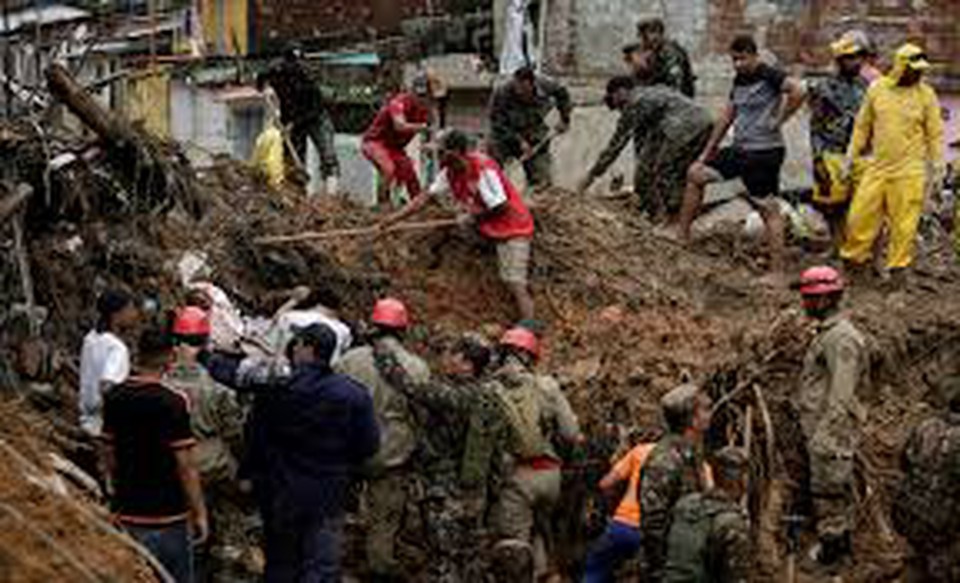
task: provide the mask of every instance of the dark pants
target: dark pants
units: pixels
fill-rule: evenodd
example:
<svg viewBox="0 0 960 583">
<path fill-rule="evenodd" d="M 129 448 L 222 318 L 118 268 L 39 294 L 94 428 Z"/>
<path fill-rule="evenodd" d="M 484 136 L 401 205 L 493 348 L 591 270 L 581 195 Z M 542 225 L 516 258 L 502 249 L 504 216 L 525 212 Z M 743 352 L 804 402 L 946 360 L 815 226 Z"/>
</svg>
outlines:
<svg viewBox="0 0 960 583">
<path fill-rule="evenodd" d="M 169 573 L 177 583 L 193 583 L 194 579 L 193 556 L 188 528 L 185 520 L 171 525 L 161 526 L 154 526 L 124 525 L 129 534 L 152 553 Z"/>
<path fill-rule="evenodd" d="M 638 528 L 631 527 L 613 519 L 608 525 L 605 531 L 595 542 L 591 548 L 586 560 L 583 583 L 613 583 L 615 572 L 624 561 L 637 557 L 640 549 L 640 534 Z"/>
<path fill-rule="evenodd" d="M 343 521 L 342 515 L 330 516 L 291 515 L 265 509 L 264 515 L 266 567 L 264 579 L 265 583 L 339 583 L 341 576 L 340 568 Z"/>
<path fill-rule="evenodd" d="M 313 142 L 319 157 L 321 173 L 324 178 L 339 175 L 339 164 L 334 143 L 335 130 L 330 115 L 324 114 L 315 119 L 295 125 L 291 128 L 290 139 L 302 163 L 307 164 L 307 138 Z"/>
</svg>

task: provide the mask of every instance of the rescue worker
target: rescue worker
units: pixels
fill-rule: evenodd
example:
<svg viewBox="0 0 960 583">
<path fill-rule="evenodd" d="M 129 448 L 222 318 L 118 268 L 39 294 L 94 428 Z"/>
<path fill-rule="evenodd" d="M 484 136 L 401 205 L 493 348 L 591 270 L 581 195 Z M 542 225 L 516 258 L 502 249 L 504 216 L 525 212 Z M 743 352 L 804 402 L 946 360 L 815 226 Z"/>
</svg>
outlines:
<svg viewBox="0 0 960 583">
<path fill-rule="evenodd" d="M 910 544 L 904 581 L 908 583 L 946 583 L 960 580 L 960 379 L 955 377 L 948 380 L 941 386 L 947 402 L 947 411 L 924 421 L 913 430 L 905 446 L 901 460 L 904 475 L 893 498 L 892 515 L 894 527 Z"/>
<path fill-rule="evenodd" d="M 412 502 L 413 478 L 411 463 L 417 444 L 417 426 L 409 401 L 397 387 L 390 383 L 378 364 L 377 354 L 391 354 L 403 368 L 415 387 L 431 382 L 430 370 L 423 360 L 403 346 L 402 340 L 411 323 L 407 308 L 399 299 L 383 297 L 374 304 L 371 321 L 375 329 L 370 345 L 353 348 L 342 357 L 336 367 L 338 371 L 358 380 L 370 390 L 382 437 L 380 451 L 370 464 L 366 493 L 367 522 L 366 553 L 371 578 L 377 580 L 396 580 L 402 577 L 396 553 L 396 539 L 404 524 L 407 506 Z"/>
<path fill-rule="evenodd" d="M 673 518 L 668 537 L 668 548 L 663 580 L 667 583 L 746 583 L 750 578 L 751 554 L 749 521 L 740 503 L 747 490 L 747 477 L 749 470 L 749 460 L 746 452 L 739 448 L 729 446 L 720 450 L 713 458 L 715 472 L 715 487 L 705 491 L 692 493 L 679 500 L 673 512 Z"/>
<path fill-rule="evenodd" d="M 469 138 L 459 130 L 448 130 L 440 138 L 441 171 L 428 191 L 410 201 L 408 205 L 382 221 L 376 228 L 380 231 L 419 212 L 432 197 L 451 196 L 461 209 L 460 223 L 467 226 L 475 224 L 481 237 L 496 244 L 500 278 L 514 296 L 520 319 L 534 319 L 534 302 L 529 290 L 528 276 L 534 224 L 532 215 L 524 203 L 519 192 L 509 180 L 495 160 L 471 148 Z"/>
<path fill-rule="evenodd" d="M 633 140 L 636 148 L 635 169 L 635 192 L 641 196 L 640 208 L 656 219 L 675 217 L 680 207 L 687 169 L 702 151 L 711 133 L 713 119 L 707 109 L 673 90 L 662 86 L 636 87 L 631 77 L 615 77 L 608 83 L 605 100 L 608 108 L 622 112 L 615 133 L 587 175 L 578 186 L 578 192 L 583 192 L 614 163 L 629 141 Z M 646 158 L 640 156 L 643 145 L 654 141 L 657 147 L 648 150 Z M 653 185 L 641 183 L 648 177 L 653 179 Z"/>
<path fill-rule="evenodd" d="M 868 84 L 861 74 L 867 49 L 847 34 L 830 45 L 837 66 L 835 74 L 811 86 L 809 90 L 810 124 L 810 138 L 813 157 L 814 190 L 813 195 L 814 203 L 827 220 L 833 240 L 839 248 L 843 235 L 844 221 L 859 170 L 846 179 L 840 176 L 844 159 L 853 131 L 854 122 L 867 90 Z"/>
<path fill-rule="evenodd" d="M 664 85 L 672 88 L 691 99 L 695 96 L 695 86 L 696 78 L 693 72 L 688 53 L 680 44 L 673 40 L 665 37 L 665 29 L 664 22 L 659 18 L 651 18 L 640 21 L 637 25 L 637 31 L 641 46 L 650 53 L 650 68 L 648 83 L 652 85 Z"/>
<path fill-rule="evenodd" d="M 198 566 L 198 580 L 207 581 L 212 574 L 213 568 L 209 558 L 226 556 L 222 549 L 227 546 L 242 548 L 242 537 L 230 537 L 244 520 L 241 495 L 236 487 L 238 466 L 237 457 L 242 451 L 242 437 L 245 416 L 234 392 L 214 382 L 197 360 L 197 355 L 209 344 L 210 324 L 208 314 L 198 307 L 188 306 L 176 311 L 171 330 L 174 360 L 163 376 L 164 381 L 187 395 L 190 405 L 190 426 L 197 443 L 195 456 L 210 516 L 211 538 L 208 552 L 201 554 Z"/>
<path fill-rule="evenodd" d="M 903 282 L 904 270 L 913 263 L 918 224 L 923 207 L 927 185 L 939 188 L 945 174 L 943 143 L 943 125 L 939 103 L 934 89 L 922 80 L 923 75 L 931 66 L 921 48 L 907 43 L 896 51 L 892 71 L 869 87 L 863 106 L 857 117 L 845 164 L 845 174 L 850 174 L 855 163 L 869 151 L 871 156 L 852 201 L 847 221 L 847 232 L 841 255 L 855 273 L 864 270 L 872 258 L 873 243 L 885 221 L 889 224 L 890 234 L 886 263 L 895 286 Z"/>
<path fill-rule="evenodd" d="M 429 72 L 420 72 L 413 80 L 409 91 L 400 92 L 390 98 L 381 108 L 363 135 L 361 147 L 362 154 L 377 168 L 379 176 L 377 187 L 377 204 L 389 203 L 391 190 L 399 184 L 405 187 L 407 197 L 414 198 L 420 194 L 421 187 L 415 166 L 405 149 L 416 136 L 428 132 L 436 99 L 442 92 L 442 85 L 439 79 Z"/>
<path fill-rule="evenodd" d="M 748 194 L 747 200 L 758 210 L 764 220 L 770 257 L 770 272 L 782 272 L 784 245 L 784 225 L 775 196 L 779 193 L 780 171 L 786 155 L 782 127 L 799 108 L 805 99 L 805 91 L 801 83 L 784 72 L 761 61 L 755 41 L 749 36 L 737 36 L 731 44 L 730 55 L 736 72 L 729 100 L 716 124 L 703 152 L 690 168 L 679 224 L 680 235 L 687 244 L 691 239 L 691 226 L 699 211 L 706 185 L 723 180 L 742 179 Z M 732 146 L 719 149 L 720 144 L 732 125 L 734 136 Z"/>
<path fill-rule="evenodd" d="M 345 376 L 332 372 L 330 362 L 337 341 L 335 332 L 325 324 L 315 323 L 296 331 L 286 350 L 284 359 L 248 357 L 222 353 L 201 353 L 200 360 L 214 379 L 239 391 L 254 394 L 254 404 L 248 431 L 249 443 L 246 465 L 250 473 L 263 520 L 266 558 L 265 583 L 287 583 L 293 581 L 337 582 L 341 580 L 341 559 L 345 510 L 351 484 L 357 479 L 363 465 L 377 450 L 380 436 L 374 413 L 372 400 L 365 387 Z"/>
<path fill-rule="evenodd" d="M 335 129 L 323 95 L 304 64 L 302 50 L 296 46 L 291 46 L 285 51 L 281 60 L 257 77 L 258 90 L 263 91 L 266 85 L 272 87 L 279 99 L 281 122 L 288 129 L 290 140 L 300 161 L 306 164 L 307 156 L 307 139 L 313 142 L 319 157 L 321 174 L 326 194 L 331 195 L 337 192 L 340 170 L 334 143 Z"/>
<path fill-rule="evenodd" d="M 601 536 L 592 544 L 585 563 L 583 583 L 607 583 L 615 581 L 615 573 L 624 561 L 636 556 L 640 549 L 640 507 L 638 498 L 640 474 L 643 465 L 656 444 L 652 442 L 645 442 L 637 445 L 615 463 L 611 469 L 601 480 L 598 485 L 599 489 L 607 494 L 619 484 L 627 482 L 626 490 L 612 518 Z"/>
<path fill-rule="evenodd" d="M 532 67 L 527 66 L 516 71 L 510 79 L 494 88 L 490 103 L 490 125 L 491 137 L 490 150 L 494 159 L 503 167 L 513 158 L 522 162 L 528 188 L 541 189 L 552 185 L 552 157 L 550 149 L 551 132 L 545 122 L 547 114 L 555 107 L 560 117 L 560 123 L 551 131 L 557 134 L 565 133 L 569 127 L 572 109 L 572 102 L 568 90 L 557 82 L 535 72 Z"/>
<path fill-rule="evenodd" d="M 671 524 L 674 505 L 684 496 L 704 489 L 702 442 L 705 431 L 709 428 L 711 419 L 711 399 L 694 384 L 682 384 L 669 392 L 661 400 L 661 407 L 667 431 L 649 455 L 641 471 L 639 494 L 641 512 L 640 521 L 640 533 L 646 578 L 655 583 L 659 583 L 662 579 L 667 550 L 667 538 Z"/>
<path fill-rule="evenodd" d="M 485 513 L 490 486 L 500 477 L 501 453 L 507 428 L 493 393 L 495 383 L 485 379 L 492 357 L 492 349 L 481 336 L 465 333 L 444 356 L 445 379 L 415 386 L 394 354 L 374 348 L 374 355 L 379 369 L 390 384 L 402 392 L 411 403 L 420 426 L 431 428 L 422 436 L 414 461 L 416 472 L 423 480 L 424 499 L 422 503 L 425 525 L 425 534 L 431 554 L 428 572 L 428 580 L 455 583 L 466 580 L 468 567 L 478 564 L 474 555 L 477 528 Z"/>
<path fill-rule="evenodd" d="M 509 425 L 509 435 L 506 447 L 508 458 L 505 482 L 493 511 L 493 518 L 498 538 L 524 544 L 533 560 L 537 577 L 547 573 L 548 542 L 544 539 L 544 525 L 549 521 L 560 495 L 562 461 L 556 450 L 558 445 L 581 443 L 583 439 L 577 418 L 555 379 L 535 373 L 533 368 L 540 355 L 540 343 L 534 332 L 522 327 L 515 327 L 506 331 L 498 343 L 502 365 L 492 376 L 498 383 L 495 394 Z M 516 546 L 498 544 L 498 548 L 516 551 Z"/>
<path fill-rule="evenodd" d="M 852 553 L 851 536 L 854 514 L 854 458 L 859 440 L 860 425 L 864 420 L 865 412 L 857 397 L 857 391 L 863 388 L 868 370 L 868 352 L 865 338 L 841 311 L 844 284 L 838 272 L 831 267 L 817 266 L 805 270 L 801 275 L 799 289 L 806 314 L 818 322 L 818 333 L 805 355 L 798 389 L 793 397 L 793 405 L 798 414 L 809 462 L 810 488 L 818 542 L 813 554 L 820 565 L 835 570 Z"/>
</svg>

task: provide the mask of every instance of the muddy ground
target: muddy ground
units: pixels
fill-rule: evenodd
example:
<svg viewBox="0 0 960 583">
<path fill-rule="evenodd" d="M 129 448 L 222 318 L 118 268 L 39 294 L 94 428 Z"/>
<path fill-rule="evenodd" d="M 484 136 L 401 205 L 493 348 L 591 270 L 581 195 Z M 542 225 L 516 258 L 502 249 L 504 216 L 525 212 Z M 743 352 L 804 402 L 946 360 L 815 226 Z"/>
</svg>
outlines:
<svg viewBox="0 0 960 583">
<path fill-rule="evenodd" d="M 456 229 L 277 246 L 259 245 L 256 237 L 368 225 L 375 219 L 371 212 L 334 201 L 305 201 L 294 192 L 270 192 L 239 164 L 221 164 L 199 176 L 206 214 L 199 222 L 176 207 L 159 212 L 66 212 L 56 221 L 35 220 L 30 227 L 29 251 L 39 303 L 50 310 L 40 353 L 60 352 L 63 364 L 35 374 L 44 391 L 30 390 L 19 355 L 27 335 L 8 327 L 3 344 L 9 368 L 1 438 L 36 463 L 50 450 L 75 455 L 81 448 L 72 440 L 77 358 L 81 336 L 93 321 L 93 300 L 106 286 L 121 285 L 171 307 L 183 296 L 173 265 L 185 250 L 207 251 L 217 281 L 247 313 L 268 314 L 281 301 L 276 292 L 302 284 L 326 288 L 340 297 L 347 319 L 362 320 L 374 297 L 389 293 L 409 301 L 416 324 L 413 336 L 417 348 L 430 358 L 444 341 L 467 329 L 495 335 L 512 321 L 512 303 L 497 281 L 494 253 L 473 235 Z M 560 190 L 542 193 L 534 202 L 537 227 L 532 278 L 539 317 L 545 324 L 547 353 L 541 367 L 558 376 L 591 436 L 621 435 L 657 425 L 657 400 L 685 374 L 707 385 L 716 397 L 745 386 L 721 421 L 731 438 L 742 442 L 748 404 L 754 457 L 754 508 L 771 508 L 789 489 L 788 469 L 796 443 L 787 405 L 812 328 L 800 313 L 797 298 L 786 286 L 772 287 L 758 282 L 761 272 L 748 247 L 725 235 L 713 237 L 690 250 L 654 236 L 649 225 L 637 216 L 629 199 L 581 198 Z M 960 283 L 950 250 L 943 245 L 929 247 L 913 282 L 906 291 L 890 293 L 873 284 L 853 286 L 847 303 L 854 320 L 871 335 L 874 352 L 873 382 L 861 395 L 869 407 L 861 465 L 865 492 L 856 539 L 857 561 L 853 581 L 890 581 L 896 578 L 903 546 L 887 525 L 887 497 L 897 478 L 898 453 L 909 429 L 935 409 L 932 386 L 957 369 L 960 346 Z M 0 519 L 12 527 L 17 519 L 3 512 L 8 504 L 30 519 L 93 573 L 109 580 L 136 580 L 147 567 L 119 544 L 103 540 L 63 506 L 58 496 L 36 487 L 15 468 L 10 452 L 0 448 Z M 3 528 L 0 537 L 0 580 L 7 571 L 18 581 L 84 580 L 68 573 L 82 568 L 52 558 L 42 539 L 22 529 Z M 783 539 L 777 513 L 767 510 L 757 530 L 769 553 L 759 553 L 756 580 L 782 581 Z M 822 258 L 794 249 L 793 272 Z M 14 298 L 17 278 L 9 260 L 1 280 Z"/>
</svg>

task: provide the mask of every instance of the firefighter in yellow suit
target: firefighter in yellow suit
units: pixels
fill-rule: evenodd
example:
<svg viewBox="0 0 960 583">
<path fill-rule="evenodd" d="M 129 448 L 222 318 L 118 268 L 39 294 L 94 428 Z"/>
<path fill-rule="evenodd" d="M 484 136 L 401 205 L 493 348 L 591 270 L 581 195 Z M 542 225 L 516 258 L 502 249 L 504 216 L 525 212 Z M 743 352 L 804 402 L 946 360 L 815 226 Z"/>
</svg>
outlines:
<svg viewBox="0 0 960 583">
<path fill-rule="evenodd" d="M 938 99 L 933 88 L 922 80 L 923 74 L 931 66 L 921 48 L 907 43 L 896 51 L 892 71 L 871 85 L 856 121 L 845 164 L 848 169 L 869 150 L 871 156 L 866 162 L 865 173 L 852 201 L 848 217 L 846 238 L 840 254 L 854 269 L 871 261 L 873 244 L 886 218 L 889 223 L 890 231 L 887 265 L 895 279 L 913 262 L 918 224 L 923 207 L 927 180 L 938 185 L 944 177 L 943 126 Z"/>
</svg>

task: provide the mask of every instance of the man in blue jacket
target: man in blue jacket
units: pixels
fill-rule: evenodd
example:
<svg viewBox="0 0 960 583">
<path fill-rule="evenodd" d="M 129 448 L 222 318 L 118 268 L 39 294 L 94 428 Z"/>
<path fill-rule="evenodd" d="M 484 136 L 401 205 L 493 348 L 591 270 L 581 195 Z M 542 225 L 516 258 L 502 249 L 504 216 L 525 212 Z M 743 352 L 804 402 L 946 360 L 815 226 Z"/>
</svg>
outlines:
<svg viewBox="0 0 960 583">
<path fill-rule="evenodd" d="M 379 434 L 369 393 L 363 385 L 330 370 L 330 359 L 336 348 L 336 333 L 325 324 L 313 324 L 296 330 L 286 349 L 287 361 L 263 360 L 218 354 L 205 355 L 202 360 L 214 379 L 222 384 L 256 395 L 248 431 L 248 472 L 253 482 L 265 527 L 266 583 L 340 581 L 340 558 L 345 499 L 350 485 L 363 464 L 379 448 Z"/>
</svg>

